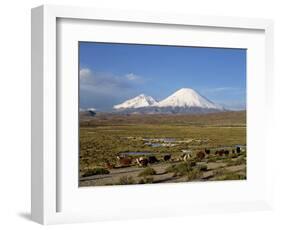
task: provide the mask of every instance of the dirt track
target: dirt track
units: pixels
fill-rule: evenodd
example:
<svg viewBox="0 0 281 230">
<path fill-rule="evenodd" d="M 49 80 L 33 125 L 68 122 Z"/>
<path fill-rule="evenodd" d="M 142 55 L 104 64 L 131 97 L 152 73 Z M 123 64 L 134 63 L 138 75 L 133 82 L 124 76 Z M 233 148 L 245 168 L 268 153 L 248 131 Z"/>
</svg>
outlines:
<svg viewBox="0 0 281 230">
<path fill-rule="evenodd" d="M 79 182 L 80 186 L 96 186 L 107 185 L 118 184 L 120 178 L 125 176 L 132 177 L 137 184 L 142 178 L 137 175 L 145 169 L 137 166 L 130 166 L 132 167 L 127 167 L 111 169 L 109 174 L 84 177 L 81 177 Z M 153 168 L 156 172 L 156 175 L 148 176 L 153 178 L 153 183 L 163 183 L 180 182 L 184 182 L 188 180 L 185 176 L 179 177 L 174 177 L 174 173 L 165 173 L 166 168 L 172 164 L 179 164 L 180 162 L 173 163 L 167 162 L 161 162 L 163 163 L 154 164 L 149 167 Z M 236 172 L 244 176 L 246 169 L 246 165 L 244 164 L 236 166 L 232 166 L 226 167 L 226 163 L 218 162 L 211 162 L 207 164 L 207 171 L 203 172 L 202 177 L 198 180 L 202 181 L 209 180 L 213 180 L 213 173 L 215 169 L 223 168 L 227 170 L 232 172 Z M 197 164 L 205 163 L 203 162 L 198 162 Z"/>
</svg>

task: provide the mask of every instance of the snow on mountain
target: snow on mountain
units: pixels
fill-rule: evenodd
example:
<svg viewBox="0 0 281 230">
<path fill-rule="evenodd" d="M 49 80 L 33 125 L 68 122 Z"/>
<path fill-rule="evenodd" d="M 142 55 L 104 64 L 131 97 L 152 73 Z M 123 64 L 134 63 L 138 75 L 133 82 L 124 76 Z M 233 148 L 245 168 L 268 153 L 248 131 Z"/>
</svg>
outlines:
<svg viewBox="0 0 281 230">
<path fill-rule="evenodd" d="M 128 100 L 120 104 L 113 107 L 117 112 L 138 113 L 150 114 L 173 113 L 206 113 L 211 112 L 226 111 L 223 107 L 214 103 L 198 93 L 194 90 L 190 88 L 182 88 L 174 93 L 163 100 L 159 102 L 155 101 L 152 97 L 142 94 L 134 98 Z"/>
<path fill-rule="evenodd" d="M 113 106 L 114 109 L 133 109 L 138 108 L 151 106 L 155 106 L 157 103 L 151 96 L 147 96 L 143 94 L 138 95 L 140 96 L 135 97 L 124 102 L 120 104 Z"/>
<path fill-rule="evenodd" d="M 187 108 L 196 107 L 204 109 L 210 109 L 223 110 L 223 107 L 216 104 L 204 97 L 194 90 L 190 88 L 182 88 L 171 95 L 157 104 L 158 107 L 180 107 Z"/>
</svg>

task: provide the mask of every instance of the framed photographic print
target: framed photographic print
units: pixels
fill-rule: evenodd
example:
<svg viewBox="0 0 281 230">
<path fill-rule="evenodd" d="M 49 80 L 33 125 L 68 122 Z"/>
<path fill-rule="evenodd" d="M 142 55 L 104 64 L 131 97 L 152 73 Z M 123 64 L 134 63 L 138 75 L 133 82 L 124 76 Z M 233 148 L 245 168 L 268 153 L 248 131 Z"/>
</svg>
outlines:
<svg viewBox="0 0 281 230">
<path fill-rule="evenodd" d="M 137 12 L 110 11 L 60 6 L 42 6 L 32 10 L 32 219 L 43 224 L 179 215 L 210 212 L 270 209 L 272 187 L 270 147 L 268 140 L 270 135 L 270 119 L 274 102 L 271 87 L 273 83 L 272 64 L 273 54 L 272 21 L 263 19 L 247 19 L 224 17 L 208 17 Z"/>
</svg>

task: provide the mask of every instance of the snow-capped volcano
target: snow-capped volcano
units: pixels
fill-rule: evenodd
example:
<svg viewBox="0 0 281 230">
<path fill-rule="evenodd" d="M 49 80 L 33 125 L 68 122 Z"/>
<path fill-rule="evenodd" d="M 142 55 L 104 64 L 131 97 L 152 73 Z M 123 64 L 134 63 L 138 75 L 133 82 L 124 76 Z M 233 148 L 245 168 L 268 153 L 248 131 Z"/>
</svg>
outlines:
<svg viewBox="0 0 281 230">
<path fill-rule="evenodd" d="M 221 106 L 217 105 L 206 98 L 202 96 L 197 92 L 194 90 L 190 88 L 182 88 L 171 95 L 157 104 L 158 107 L 180 107 L 187 108 L 196 107 L 204 109 L 215 109 L 220 110 L 224 109 Z"/>
<path fill-rule="evenodd" d="M 154 114 L 157 113 L 161 114 L 162 113 L 204 113 L 226 111 L 223 107 L 214 103 L 198 93 L 194 90 L 190 88 L 182 88 L 174 93 L 163 100 L 159 102 L 155 101 L 151 96 L 147 96 L 142 94 L 134 98 L 128 100 L 120 104 L 113 107 L 117 112 L 134 113 Z"/>
<path fill-rule="evenodd" d="M 113 107 L 115 109 L 133 109 L 138 108 L 151 106 L 155 106 L 157 103 L 151 96 L 147 96 L 143 94 L 138 95 L 140 96 L 135 97 Z"/>
</svg>

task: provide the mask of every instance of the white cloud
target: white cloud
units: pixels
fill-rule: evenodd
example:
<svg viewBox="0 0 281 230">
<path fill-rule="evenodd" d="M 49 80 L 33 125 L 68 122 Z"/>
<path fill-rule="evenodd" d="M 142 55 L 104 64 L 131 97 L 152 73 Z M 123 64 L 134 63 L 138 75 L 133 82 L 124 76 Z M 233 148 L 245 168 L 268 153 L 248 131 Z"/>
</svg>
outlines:
<svg viewBox="0 0 281 230">
<path fill-rule="evenodd" d="M 228 93 L 226 94 L 238 95 L 242 95 L 246 93 L 246 89 L 241 88 L 237 87 L 218 87 L 216 88 L 206 88 L 201 90 L 201 91 L 203 94 L 212 95 L 219 95 L 223 93 L 223 94 Z"/>
<path fill-rule="evenodd" d="M 129 80 L 131 81 L 138 80 L 140 77 L 135 74 L 131 73 L 127 74 L 124 76 Z"/>
<path fill-rule="evenodd" d="M 88 107 L 92 106 L 98 109 L 108 107 L 112 107 L 112 103 L 117 103 L 121 97 L 123 99 L 134 92 L 144 81 L 141 77 L 133 73 L 129 73 L 122 75 L 116 75 L 111 73 L 97 72 L 92 70 L 88 68 L 80 68 L 80 101 L 82 107 Z"/>
<path fill-rule="evenodd" d="M 88 68 L 82 68 L 81 70 L 80 68 L 80 72 L 79 76 L 80 74 L 80 79 L 84 79 L 89 77 L 89 75 L 90 77 L 92 73 L 90 69 Z"/>
<path fill-rule="evenodd" d="M 93 87 L 97 89 L 94 89 L 100 91 L 104 90 L 105 91 L 109 90 L 122 89 L 126 89 L 133 88 L 137 83 L 141 83 L 141 77 L 133 73 L 129 73 L 124 75 L 119 76 L 109 73 L 101 73 L 90 70 L 92 69 L 87 68 L 83 68 L 81 69 L 80 70 L 80 82 L 81 88 L 89 89 Z"/>
<path fill-rule="evenodd" d="M 204 91 L 209 92 L 218 92 L 227 91 L 231 91 L 242 90 L 240 88 L 230 87 L 219 87 L 217 88 L 213 88 L 207 89 Z"/>
</svg>

